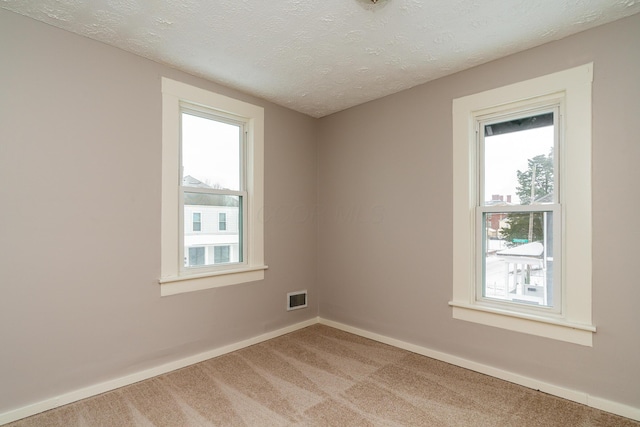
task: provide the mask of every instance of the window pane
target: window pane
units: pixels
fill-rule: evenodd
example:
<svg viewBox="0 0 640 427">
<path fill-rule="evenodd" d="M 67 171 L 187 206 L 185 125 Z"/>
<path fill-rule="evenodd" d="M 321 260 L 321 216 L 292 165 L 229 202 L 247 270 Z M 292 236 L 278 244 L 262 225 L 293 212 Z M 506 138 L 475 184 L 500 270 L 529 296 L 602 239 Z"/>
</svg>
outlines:
<svg viewBox="0 0 640 427">
<path fill-rule="evenodd" d="M 483 206 L 510 204 L 554 203 L 554 179 L 555 173 L 553 160 L 555 135 L 553 120 L 553 113 L 545 113 L 508 121 L 484 125 L 484 137 L 482 174 L 484 183 L 483 190 Z"/>
<path fill-rule="evenodd" d="M 193 213 L 193 231 L 201 231 L 201 215 L 198 211 L 198 213 Z"/>
<path fill-rule="evenodd" d="M 183 185 L 186 186 L 233 190 L 240 191 L 241 131 L 241 126 L 226 123 L 207 118 L 196 116 L 183 112 L 181 116 L 182 134 L 181 140 L 182 148 Z"/>
<path fill-rule="evenodd" d="M 514 212 L 483 213 L 484 231 L 482 297 L 548 307 L 553 307 L 553 240 L 553 216 L 551 211 L 544 212 Z"/>
<path fill-rule="evenodd" d="M 194 266 L 200 265 L 204 265 L 205 261 L 205 247 L 192 247 L 188 248 L 189 258 L 188 264 Z"/>
<path fill-rule="evenodd" d="M 233 263 L 242 262 L 242 197 L 212 194 L 184 192 L 184 216 L 185 220 L 184 229 L 185 267 L 197 265 L 213 265 L 218 262 Z M 201 264 L 191 262 L 191 251 L 192 247 L 204 247 L 206 250 Z M 193 218 L 196 210 L 199 214 L 200 224 L 200 231 L 194 232 L 194 225 L 189 223 L 188 219 Z M 220 231 L 219 222 L 222 215 L 225 219 L 225 229 Z M 216 249 L 220 247 L 228 247 L 228 252 L 215 252 L 225 249 Z"/>
<path fill-rule="evenodd" d="M 228 246 L 218 246 L 214 247 L 214 262 L 217 263 L 226 263 L 230 262 L 230 247 Z"/>
</svg>

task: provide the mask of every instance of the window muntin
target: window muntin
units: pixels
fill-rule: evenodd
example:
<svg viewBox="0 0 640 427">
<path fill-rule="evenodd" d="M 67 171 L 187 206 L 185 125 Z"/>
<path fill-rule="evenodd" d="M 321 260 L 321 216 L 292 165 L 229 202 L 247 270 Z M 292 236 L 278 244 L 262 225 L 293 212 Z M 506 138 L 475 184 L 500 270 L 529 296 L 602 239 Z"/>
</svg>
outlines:
<svg viewBox="0 0 640 427">
<path fill-rule="evenodd" d="M 201 210 L 205 222 L 204 227 L 197 235 L 189 234 L 187 223 L 183 224 L 184 232 L 182 238 L 181 250 L 185 251 L 196 244 L 213 248 L 224 243 L 234 247 L 233 257 L 224 257 L 225 261 L 217 262 L 215 256 L 207 256 L 202 263 L 185 262 L 183 269 L 189 269 L 205 267 L 219 269 L 216 265 L 221 263 L 228 264 L 242 264 L 245 258 L 244 247 L 243 217 L 247 214 L 244 210 L 247 193 L 244 189 L 244 179 L 243 175 L 245 123 L 203 108 L 182 103 L 181 108 L 181 132 L 180 137 L 182 178 L 180 188 L 184 219 L 195 209 Z M 219 227 L 221 217 L 225 218 L 223 230 Z M 227 228 L 227 214 L 230 215 L 231 228 Z M 219 231 L 226 231 L 222 235 Z"/>
<path fill-rule="evenodd" d="M 477 117 L 477 141 L 479 154 L 477 207 L 476 211 L 478 236 L 476 249 L 479 260 L 476 265 L 477 274 L 475 299 L 478 303 L 497 306 L 505 305 L 518 306 L 510 309 L 535 312 L 542 309 L 552 313 L 560 313 L 562 293 L 560 256 L 553 258 L 554 253 L 560 254 L 561 240 L 560 226 L 553 223 L 554 211 L 559 218 L 560 206 L 557 187 L 559 173 L 557 160 L 560 144 L 558 126 L 560 103 L 532 110 L 526 106 L 515 112 L 500 112 Z"/>
</svg>

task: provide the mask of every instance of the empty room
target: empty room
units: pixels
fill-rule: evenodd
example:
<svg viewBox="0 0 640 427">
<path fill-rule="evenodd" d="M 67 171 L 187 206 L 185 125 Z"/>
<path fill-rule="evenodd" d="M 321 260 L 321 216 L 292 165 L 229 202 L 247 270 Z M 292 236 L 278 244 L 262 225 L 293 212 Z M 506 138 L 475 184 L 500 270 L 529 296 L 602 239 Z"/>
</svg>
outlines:
<svg viewBox="0 0 640 427">
<path fill-rule="evenodd" d="M 640 2 L 631 0 L 447 1 L 425 0 L 284 0 L 275 2 L 226 0 L 2 0 L 0 10 L 0 425 L 27 426 L 357 425 L 366 426 L 640 426 L 640 238 L 640 130 Z"/>
</svg>

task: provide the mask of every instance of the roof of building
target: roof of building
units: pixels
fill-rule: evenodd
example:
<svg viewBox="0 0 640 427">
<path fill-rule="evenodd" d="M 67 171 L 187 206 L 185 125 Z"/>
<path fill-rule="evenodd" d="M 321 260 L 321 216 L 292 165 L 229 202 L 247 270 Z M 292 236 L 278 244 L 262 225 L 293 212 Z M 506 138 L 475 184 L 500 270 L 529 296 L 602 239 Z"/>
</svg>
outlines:
<svg viewBox="0 0 640 427">
<path fill-rule="evenodd" d="M 240 207 L 240 196 L 234 195 L 217 194 L 196 192 L 189 192 L 187 188 L 184 194 L 184 205 L 210 206 L 233 207 Z M 190 187 L 196 189 L 209 189 L 214 190 L 214 188 L 191 176 L 189 174 L 183 178 L 182 187 Z"/>
</svg>

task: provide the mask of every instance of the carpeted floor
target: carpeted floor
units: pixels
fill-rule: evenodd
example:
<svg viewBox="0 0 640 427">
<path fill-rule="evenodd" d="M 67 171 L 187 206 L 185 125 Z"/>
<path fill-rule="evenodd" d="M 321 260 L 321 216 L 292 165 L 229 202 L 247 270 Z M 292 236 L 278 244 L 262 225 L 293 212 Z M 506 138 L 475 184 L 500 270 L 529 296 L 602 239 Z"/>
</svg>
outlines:
<svg viewBox="0 0 640 427">
<path fill-rule="evenodd" d="M 321 325 L 315 325 L 287 335 L 170 373 L 9 424 L 13 427 L 38 426 L 244 426 L 498 426 L 599 426 L 640 426 L 640 423 L 542 393 Z"/>
</svg>

